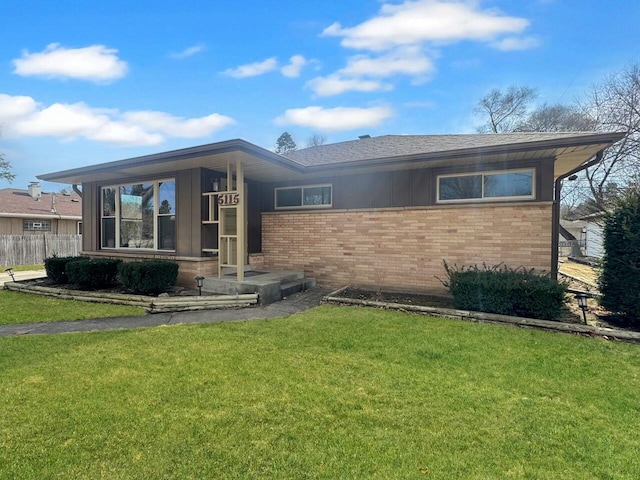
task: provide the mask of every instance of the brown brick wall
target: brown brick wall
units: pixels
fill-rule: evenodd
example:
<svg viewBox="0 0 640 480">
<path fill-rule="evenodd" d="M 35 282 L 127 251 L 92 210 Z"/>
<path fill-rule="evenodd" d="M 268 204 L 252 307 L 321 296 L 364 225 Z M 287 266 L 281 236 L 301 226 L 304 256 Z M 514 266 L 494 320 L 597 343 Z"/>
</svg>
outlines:
<svg viewBox="0 0 640 480">
<path fill-rule="evenodd" d="M 138 261 L 154 259 L 159 259 L 171 261 L 175 261 L 179 266 L 177 284 L 183 286 L 192 287 L 196 284 L 195 277 L 200 276 L 210 277 L 218 275 L 218 261 L 216 257 L 181 257 L 159 253 L 149 253 L 145 254 L 140 252 L 133 253 L 123 252 L 97 251 L 83 251 L 82 255 L 88 256 L 92 258 L 117 258 L 126 261 Z"/>
<path fill-rule="evenodd" d="M 405 209 L 311 212 L 265 213 L 262 219 L 262 250 L 265 268 L 298 269 L 317 279 L 320 284 L 330 286 L 352 285 L 373 286 L 382 285 L 402 290 L 444 290 L 436 276 L 444 279 L 443 260 L 451 264 L 469 265 L 486 263 L 490 265 L 501 263 L 514 267 L 523 266 L 549 271 L 551 267 L 551 203 L 528 204 L 454 206 Z"/>
</svg>

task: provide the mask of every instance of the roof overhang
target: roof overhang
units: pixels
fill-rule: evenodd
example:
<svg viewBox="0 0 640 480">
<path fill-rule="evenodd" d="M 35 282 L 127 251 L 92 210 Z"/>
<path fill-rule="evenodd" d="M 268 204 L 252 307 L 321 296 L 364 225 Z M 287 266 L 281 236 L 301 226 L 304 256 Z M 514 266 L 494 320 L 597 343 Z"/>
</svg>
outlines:
<svg viewBox="0 0 640 480">
<path fill-rule="evenodd" d="M 186 169 L 204 168 L 226 172 L 227 162 L 242 161 L 246 179 L 268 182 L 284 181 L 340 174 L 413 169 L 414 168 L 515 162 L 554 159 L 554 178 L 559 177 L 589 161 L 599 152 L 624 137 L 624 133 L 612 132 L 559 138 L 425 153 L 402 156 L 385 157 L 308 166 L 272 152 L 240 139 L 177 150 L 42 175 L 37 176 L 40 180 L 72 184 L 94 181 L 106 183 L 112 180 L 152 175 L 163 175 Z"/>
</svg>

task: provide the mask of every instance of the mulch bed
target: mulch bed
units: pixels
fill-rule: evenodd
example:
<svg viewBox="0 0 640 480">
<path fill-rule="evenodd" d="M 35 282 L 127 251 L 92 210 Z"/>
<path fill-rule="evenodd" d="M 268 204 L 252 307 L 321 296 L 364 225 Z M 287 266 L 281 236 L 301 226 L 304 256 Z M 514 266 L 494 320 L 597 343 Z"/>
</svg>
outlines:
<svg viewBox="0 0 640 480">
<path fill-rule="evenodd" d="M 110 294 L 124 294 L 129 295 L 134 293 L 119 285 L 108 288 L 98 289 L 88 289 L 69 284 L 62 284 L 56 283 L 48 278 L 38 278 L 40 279 L 25 280 L 21 282 L 33 285 L 68 290 L 76 290 L 98 292 Z M 169 297 L 188 296 L 197 296 L 199 290 L 176 286 L 171 288 L 165 292 Z M 159 296 L 158 295 L 146 294 L 135 294 L 154 298 Z"/>
<path fill-rule="evenodd" d="M 339 292 L 337 297 L 371 301 L 442 308 L 455 309 L 452 298 L 440 295 L 378 291 L 359 289 L 349 287 Z M 589 309 L 588 314 L 591 325 L 606 328 L 613 328 L 631 331 L 640 332 L 640 323 L 608 312 L 598 305 L 595 300 L 589 300 Z M 569 299 L 560 317 L 555 319 L 561 322 L 583 324 L 582 313 L 572 295 L 569 295 Z"/>
</svg>

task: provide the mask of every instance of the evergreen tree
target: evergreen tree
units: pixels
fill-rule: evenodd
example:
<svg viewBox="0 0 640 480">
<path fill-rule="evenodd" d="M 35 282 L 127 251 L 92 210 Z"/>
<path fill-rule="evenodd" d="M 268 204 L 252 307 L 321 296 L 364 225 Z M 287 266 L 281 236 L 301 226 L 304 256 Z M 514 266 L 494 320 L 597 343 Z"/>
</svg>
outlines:
<svg viewBox="0 0 640 480">
<path fill-rule="evenodd" d="M 610 311 L 627 315 L 634 318 L 636 324 L 640 325 L 640 188 L 633 188 L 626 192 L 619 201 L 615 209 L 605 217 L 604 234 L 604 246 L 605 252 L 599 280 L 599 285 L 602 295 L 601 304 Z"/>
<path fill-rule="evenodd" d="M 295 151 L 297 148 L 296 144 L 292 137 L 289 133 L 285 131 L 277 140 L 275 147 L 275 153 L 280 154 L 285 154 L 289 152 Z"/>
</svg>

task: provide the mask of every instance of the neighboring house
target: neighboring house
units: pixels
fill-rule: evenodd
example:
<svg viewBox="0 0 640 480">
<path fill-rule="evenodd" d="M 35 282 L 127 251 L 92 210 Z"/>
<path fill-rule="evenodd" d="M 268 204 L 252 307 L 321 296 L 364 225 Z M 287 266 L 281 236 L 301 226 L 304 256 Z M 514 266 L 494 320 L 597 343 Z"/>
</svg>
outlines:
<svg viewBox="0 0 640 480">
<path fill-rule="evenodd" d="M 604 212 L 598 212 L 580 218 L 585 224 L 585 228 L 584 228 L 586 241 L 585 256 L 600 259 L 604 256 L 604 237 L 603 233 L 604 219 Z"/>
<path fill-rule="evenodd" d="M 49 193 L 42 192 L 40 185 L 34 182 L 29 185 L 28 190 L 11 189 L 11 188 L 0 189 L 0 235 L 63 234 L 80 234 L 82 227 L 82 203 L 80 198 L 77 194 Z"/>
<path fill-rule="evenodd" d="M 311 147 L 282 156 L 240 139 L 112 162 L 38 176 L 43 180 L 83 185 L 84 254 L 127 259 L 154 258 L 174 259 L 180 264 L 179 283 L 193 285 L 195 275 L 221 275 L 224 267 L 237 267 L 240 280 L 246 263 L 256 269 L 294 269 L 316 278 L 320 284 L 376 286 L 406 290 L 444 289 L 438 278 L 444 278 L 443 260 L 456 265 L 499 264 L 556 272 L 559 229 L 559 180 L 601 160 L 598 153 L 623 137 L 623 133 L 517 133 L 513 134 L 362 137 L 358 140 Z"/>
<path fill-rule="evenodd" d="M 575 257 L 581 257 L 585 255 L 584 250 L 586 245 L 585 241 L 586 227 L 586 222 L 579 220 L 573 220 L 561 219 L 560 224 L 562 228 L 576 239 L 565 238 L 561 228 L 559 240 L 559 250 L 561 258 L 570 256 Z"/>
</svg>

